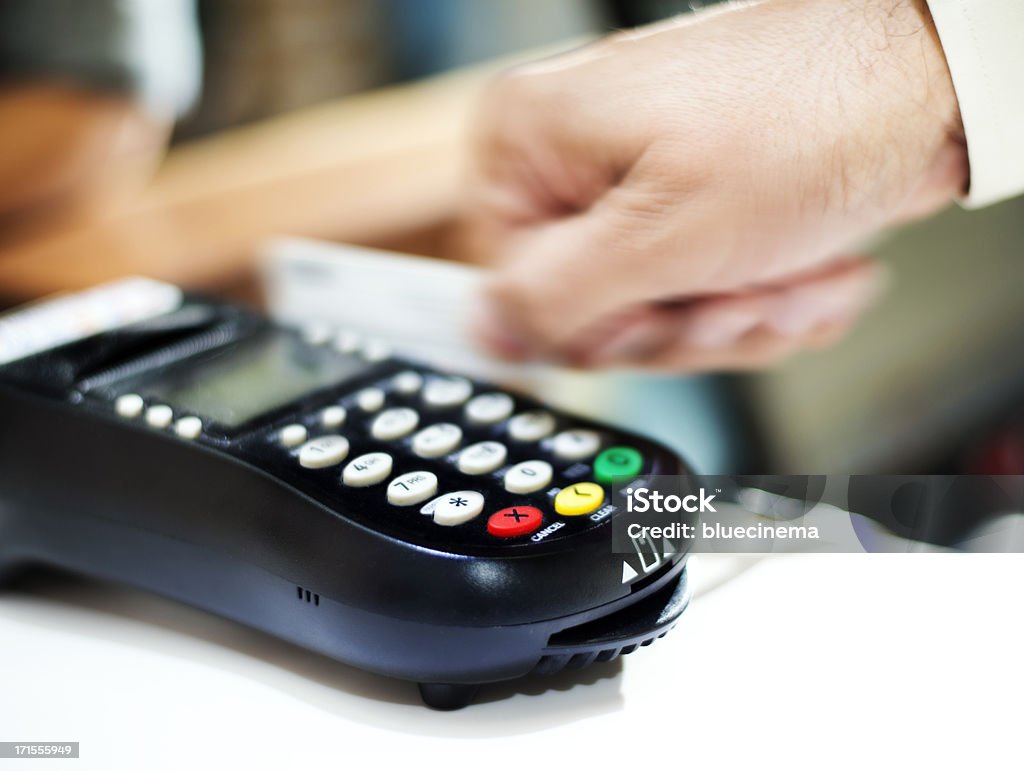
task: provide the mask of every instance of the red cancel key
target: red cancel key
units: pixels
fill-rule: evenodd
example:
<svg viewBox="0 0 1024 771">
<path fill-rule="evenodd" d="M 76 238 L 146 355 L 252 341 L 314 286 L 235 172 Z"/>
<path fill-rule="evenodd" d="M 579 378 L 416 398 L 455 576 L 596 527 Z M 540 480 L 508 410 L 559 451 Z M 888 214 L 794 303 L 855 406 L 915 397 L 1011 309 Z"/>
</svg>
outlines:
<svg viewBox="0 0 1024 771">
<path fill-rule="evenodd" d="M 488 523 L 488 532 L 492 535 L 500 537 L 511 537 L 529 534 L 536 530 L 540 527 L 543 515 L 540 509 L 529 506 L 516 506 L 500 510 L 490 516 Z"/>
</svg>

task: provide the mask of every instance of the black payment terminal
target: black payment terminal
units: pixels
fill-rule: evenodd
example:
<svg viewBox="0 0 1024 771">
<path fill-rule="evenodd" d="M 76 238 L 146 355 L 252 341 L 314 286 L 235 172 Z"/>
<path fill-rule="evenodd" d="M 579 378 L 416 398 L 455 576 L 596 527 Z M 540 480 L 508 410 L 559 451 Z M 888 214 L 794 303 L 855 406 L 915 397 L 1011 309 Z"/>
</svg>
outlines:
<svg viewBox="0 0 1024 771">
<path fill-rule="evenodd" d="M 642 560 L 612 553 L 610 523 L 622 503 L 612 498 L 612 478 L 688 472 L 678 456 L 651 440 L 555 410 L 535 399 L 391 355 L 378 343 L 365 344 L 347 332 L 286 328 L 242 307 L 192 297 L 167 284 L 137 277 L 32 305 L 0 317 L 0 581 L 31 565 L 49 565 L 151 591 L 259 629 L 365 670 L 418 683 L 426 704 L 447 710 L 467 705 L 478 685 L 603 662 L 652 642 L 675 624 L 689 600 L 683 551 Z"/>
</svg>

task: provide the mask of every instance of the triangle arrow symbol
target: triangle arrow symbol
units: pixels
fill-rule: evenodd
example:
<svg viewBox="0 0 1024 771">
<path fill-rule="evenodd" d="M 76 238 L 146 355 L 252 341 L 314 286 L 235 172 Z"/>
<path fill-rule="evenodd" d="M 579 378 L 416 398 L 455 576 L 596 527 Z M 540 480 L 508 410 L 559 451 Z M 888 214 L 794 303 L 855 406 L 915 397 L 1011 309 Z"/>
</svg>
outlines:
<svg viewBox="0 0 1024 771">
<path fill-rule="evenodd" d="M 622 583 L 624 584 L 629 582 L 636 577 L 638 574 L 636 570 L 630 566 L 628 562 L 623 561 L 622 578 Z"/>
</svg>

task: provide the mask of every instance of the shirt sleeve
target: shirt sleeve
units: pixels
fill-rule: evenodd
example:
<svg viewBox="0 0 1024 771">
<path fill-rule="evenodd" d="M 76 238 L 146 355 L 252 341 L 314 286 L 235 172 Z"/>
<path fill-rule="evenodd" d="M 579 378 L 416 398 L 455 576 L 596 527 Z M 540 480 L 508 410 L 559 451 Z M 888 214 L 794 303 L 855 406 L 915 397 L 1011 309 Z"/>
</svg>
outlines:
<svg viewBox="0 0 1024 771">
<path fill-rule="evenodd" d="M 133 94 L 151 111 L 161 114 L 179 115 L 190 107 L 197 98 L 201 82 L 201 51 L 193 0 L 0 0 L 0 77 L 5 81 L 35 78 L 66 81 L 87 87 Z"/>
<path fill-rule="evenodd" d="M 968 208 L 979 208 L 1024 192 L 1024 0 L 927 0 L 948 64 L 959 103 L 966 138 L 970 169 L 970 188 L 963 204 Z"/>
</svg>

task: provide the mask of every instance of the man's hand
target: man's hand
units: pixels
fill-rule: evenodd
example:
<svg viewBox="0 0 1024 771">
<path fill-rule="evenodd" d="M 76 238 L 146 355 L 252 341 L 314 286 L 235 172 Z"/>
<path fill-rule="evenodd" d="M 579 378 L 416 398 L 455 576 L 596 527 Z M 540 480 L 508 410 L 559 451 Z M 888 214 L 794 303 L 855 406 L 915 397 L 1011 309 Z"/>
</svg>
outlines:
<svg viewBox="0 0 1024 771">
<path fill-rule="evenodd" d="M 953 87 L 923 0 L 767 0 L 615 35 L 587 48 L 511 72 L 492 87 L 481 111 L 467 213 L 472 251 L 498 268 L 477 327 L 484 343 L 507 358 L 552 358 L 578 366 L 632 366 L 684 371 L 766 366 L 804 347 L 824 345 L 841 336 L 872 299 L 881 281 L 877 265 L 846 253 L 852 244 L 888 225 L 932 213 L 965 189 L 968 167 Z"/>
</svg>

